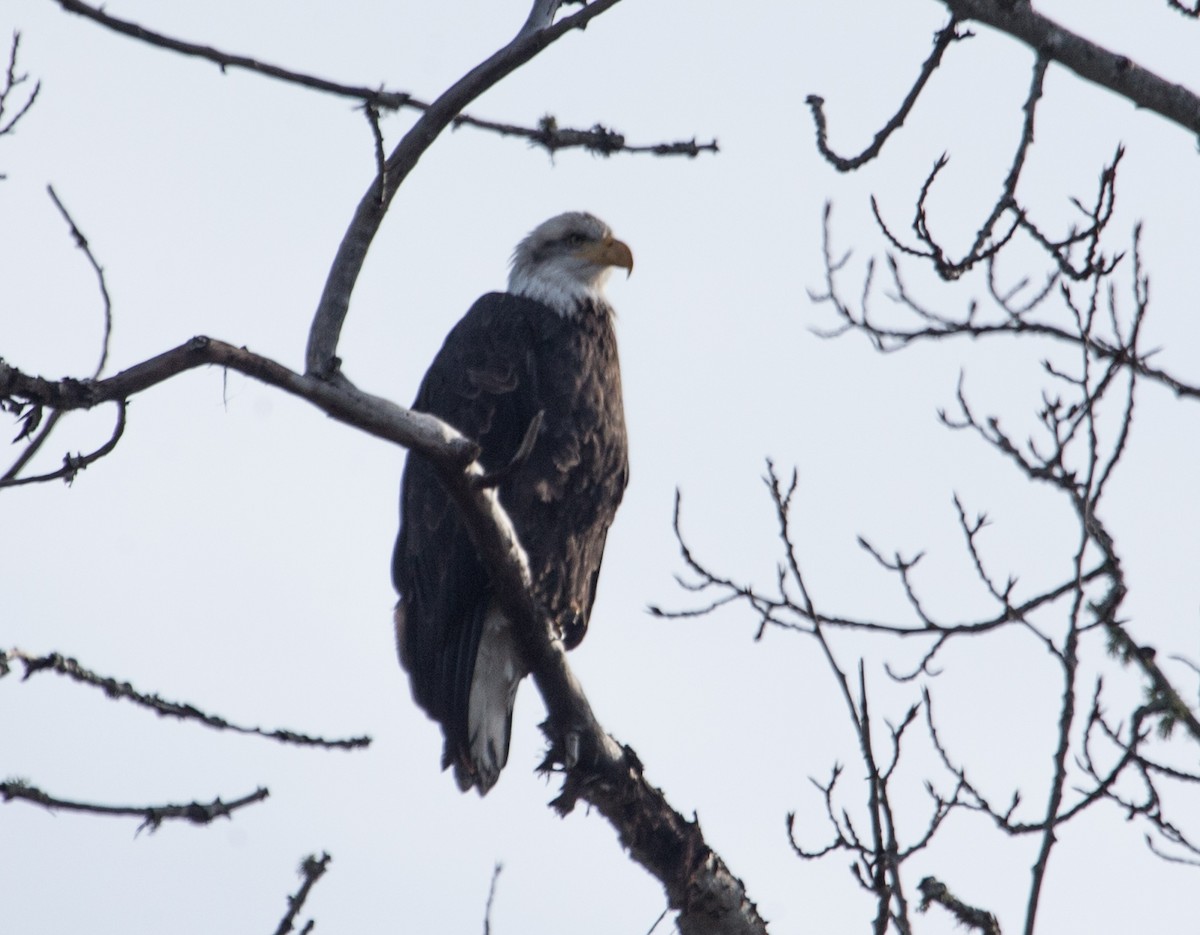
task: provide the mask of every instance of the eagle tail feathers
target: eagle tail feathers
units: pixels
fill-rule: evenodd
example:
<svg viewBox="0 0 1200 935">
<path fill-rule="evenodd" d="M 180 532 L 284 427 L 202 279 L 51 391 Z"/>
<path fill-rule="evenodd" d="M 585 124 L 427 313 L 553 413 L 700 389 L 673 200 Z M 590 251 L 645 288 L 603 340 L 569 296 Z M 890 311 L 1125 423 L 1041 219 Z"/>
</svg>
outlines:
<svg viewBox="0 0 1200 935">
<path fill-rule="evenodd" d="M 511 623 L 498 606 L 489 602 L 475 657 L 467 710 L 467 745 L 453 761 L 456 782 L 463 791 L 475 786 L 482 797 L 493 787 L 508 759 L 514 705 L 519 684 L 527 672 L 513 636 Z"/>
</svg>

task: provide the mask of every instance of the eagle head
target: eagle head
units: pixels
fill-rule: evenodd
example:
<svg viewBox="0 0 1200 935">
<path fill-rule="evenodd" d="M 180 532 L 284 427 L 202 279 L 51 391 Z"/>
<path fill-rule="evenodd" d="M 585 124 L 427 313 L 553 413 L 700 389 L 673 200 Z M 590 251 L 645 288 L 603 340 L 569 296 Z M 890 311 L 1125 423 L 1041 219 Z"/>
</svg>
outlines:
<svg viewBox="0 0 1200 935">
<path fill-rule="evenodd" d="M 573 315 L 583 302 L 604 303 L 603 287 L 613 266 L 632 271 L 633 257 L 630 248 L 623 242 L 615 238 L 607 224 L 587 212 L 567 212 L 544 222 L 527 235 L 517 246 L 512 257 L 508 291 L 546 304 L 562 315 Z"/>
</svg>

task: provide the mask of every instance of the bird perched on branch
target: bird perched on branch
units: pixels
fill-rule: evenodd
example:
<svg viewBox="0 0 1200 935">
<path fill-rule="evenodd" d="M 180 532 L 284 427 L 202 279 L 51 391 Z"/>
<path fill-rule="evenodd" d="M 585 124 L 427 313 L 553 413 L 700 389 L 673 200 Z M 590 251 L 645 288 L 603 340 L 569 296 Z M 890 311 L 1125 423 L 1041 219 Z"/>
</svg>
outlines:
<svg viewBox="0 0 1200 935">
<path fill-rule="evenodd" d="M 535 601 L 549 614 L 567 650 L 583 639 L 595 597 L 605 540 L 628 479 L 627 445 L 613 311 L 602 290 L 613 266 L 632 271 L 632 251 L 601 221 L 588 213 L 570 212 L 545 221 L 520 242 L 513 254 L 507 292 L 483 295 L 452 330 L 422 381 L 413 409 L 437 416 L 480 445 L 482 468 L 498 479 L 497 496 L 527 554 Z M 395 614 L 397 648 L 417 703 L 441 725 L 445 740 L 442 768 L 452 767 L 460 789 L 488 793 L 507 760 L 517 684 L 528 673 L 511 630 L 467 532 L 430 463 L 414 451 L 409 456 L 402 479 L 400 528 L 393 559 L 393 579 L 400 598 Z"/>
</svg>

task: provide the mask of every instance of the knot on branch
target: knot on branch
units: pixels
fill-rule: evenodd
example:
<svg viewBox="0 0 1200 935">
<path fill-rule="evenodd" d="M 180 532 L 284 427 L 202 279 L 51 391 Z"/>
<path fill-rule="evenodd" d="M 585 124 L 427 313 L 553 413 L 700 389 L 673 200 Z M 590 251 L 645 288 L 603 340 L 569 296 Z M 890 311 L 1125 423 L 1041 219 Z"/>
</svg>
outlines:
<svg viewBox="0 0 1200 935">
<path fill-rule="evenodd" d="M 917 885 L 922 897 L 919 909 L 925 913 L 932 903 L 937 903 L 947 909 L 963 925 L 989 935 L 1000 935 L 1000 927 L 996 918 L 992 913 L 967 905 L 953 895 L 943 883 L 932 877 L 926 877 Z"/>
<path fill-rule="evenodd" d="M 559 149 L 571 147 L 582 147 L 604 156 L 609 156 L 622 150 L 626 147 L 624 135 L 597 123 L 588 130 L 578 130 L 567 128 L 560 128 L 555 117 L 551 115 L 545 115 L 539 121 L 537 129 L 530 138 L 533 143 L 543 146 L 552 153 Z"/>
</svg>

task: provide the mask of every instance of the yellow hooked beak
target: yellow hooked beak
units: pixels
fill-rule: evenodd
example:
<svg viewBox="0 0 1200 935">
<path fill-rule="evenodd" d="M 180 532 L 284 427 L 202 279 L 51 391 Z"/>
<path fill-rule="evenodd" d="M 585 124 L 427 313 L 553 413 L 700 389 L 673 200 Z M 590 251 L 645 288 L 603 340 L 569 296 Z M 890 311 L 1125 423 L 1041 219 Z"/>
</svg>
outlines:
<svg viewBox="0 0 1200 935">
<path fill-rule="evenodd" d="M 604 266 L 620 267 L 627 270 L 627 275 L 631 274 L 633 267 L 633 256 L 631 250 L 625 243 L 610 236 L 599 242 L 586 244 L 579 250 L 577 255 L 591 262 Z"/>
</svg>

